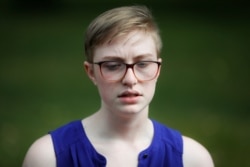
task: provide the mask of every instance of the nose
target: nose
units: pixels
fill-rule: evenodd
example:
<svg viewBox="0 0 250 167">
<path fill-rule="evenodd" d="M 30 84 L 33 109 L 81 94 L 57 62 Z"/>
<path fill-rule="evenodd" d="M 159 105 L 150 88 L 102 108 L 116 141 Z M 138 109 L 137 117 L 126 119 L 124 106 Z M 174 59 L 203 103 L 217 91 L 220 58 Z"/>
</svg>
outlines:
<svg viewBox="0 0 250 167">
<path fill-rule="evenodd" d="M 131 86 L 136 84 L 138 81 L 134 73 L 133 68 L 128 68 L 122 80 L 122 83 L 125 85 Z"/>
</svg>

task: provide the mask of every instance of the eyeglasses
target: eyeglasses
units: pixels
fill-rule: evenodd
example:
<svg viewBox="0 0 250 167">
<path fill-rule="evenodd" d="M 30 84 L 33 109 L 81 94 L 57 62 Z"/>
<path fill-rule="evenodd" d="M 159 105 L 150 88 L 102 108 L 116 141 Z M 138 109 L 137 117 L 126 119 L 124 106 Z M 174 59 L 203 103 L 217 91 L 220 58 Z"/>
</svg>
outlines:
<svg viewBox="0 0 250 167">
<path fill-rule="evenodd" d="M 132 69 L 135 76 L 139 81 L 147 81 L 152 80 L 157 76 L 161 63 L 157 61 L 140 61 L 132 64 L 128 64 L 118 61 L 102 61 L 100 62 L 96 62 L 92 63 L 95 64 L 99 65 L 101 74 L 104 79 L 108 81 L 117 81 L 121 80 L 126 74 L 129 67 L 130 68 Z"/>
</svg>

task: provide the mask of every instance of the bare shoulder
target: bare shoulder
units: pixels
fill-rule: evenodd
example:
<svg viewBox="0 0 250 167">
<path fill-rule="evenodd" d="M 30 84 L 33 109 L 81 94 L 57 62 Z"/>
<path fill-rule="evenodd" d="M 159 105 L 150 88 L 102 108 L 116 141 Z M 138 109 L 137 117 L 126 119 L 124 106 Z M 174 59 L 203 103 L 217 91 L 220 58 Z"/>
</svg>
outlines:
<svg viewBox="0 0 250 167">
<path fill-rule="evenodd" d="M 22 167 L 35 167 L 33 166 L 40 167 L 55 167 L 56 165 L 56 160 L 53 145 L 51 136 L 48 134 L 38 139 L 32 144 L 28 150 L 24 159 Z"/>
<path fill-rule="evenodd" d="M 207 150 L 206 148 L 196 141 L 188 137 L 184 136 L 183 137 L 184 148 L 183 159 L 184 167 L 214 167 L 214 164 L 212 158 L 210 154 Z"/>
</svg>

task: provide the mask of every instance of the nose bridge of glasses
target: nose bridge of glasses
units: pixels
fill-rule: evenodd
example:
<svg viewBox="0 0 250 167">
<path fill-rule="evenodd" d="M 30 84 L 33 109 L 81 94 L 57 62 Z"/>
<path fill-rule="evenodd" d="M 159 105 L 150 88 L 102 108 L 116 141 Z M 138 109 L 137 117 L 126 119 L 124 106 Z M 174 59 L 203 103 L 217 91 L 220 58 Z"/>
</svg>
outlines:
<svg viewBox="0 0 250 167">
<path fill-rule="evenodd" d="M 126 66 L 126 72 L 129 68 L 130 69 L 134 70 L 134 67 L 135 63 L 131 64 L 125 64 Z"/>
<path fill-rule="evenodd" d="M 131 70 L 131 71 L 134 76 L 135 77 L 136 77 L 135 73 L 134 68 L 135 63 L 131 64 L 128 64 L 124 63 L 125 67 L 126 65 L 126 70 L 125 70 L 123 78 L 124 76 L 125 78 L 128 72 L 130 68 Z"/>
</svg>

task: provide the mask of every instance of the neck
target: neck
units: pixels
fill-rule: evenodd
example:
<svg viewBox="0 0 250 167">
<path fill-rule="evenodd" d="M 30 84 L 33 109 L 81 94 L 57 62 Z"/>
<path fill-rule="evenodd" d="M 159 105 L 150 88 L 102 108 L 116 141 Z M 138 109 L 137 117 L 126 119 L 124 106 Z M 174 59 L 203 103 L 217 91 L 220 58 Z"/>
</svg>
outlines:
<svg viewBox="0 0 250 167">
<path fill-rule="evenodd" d="M 103 110 L 101 109 L 93 115 L 89 117 L 89 118 L 85 120 L 91 119 L 92 120 L 87 122 L 96 124 L 93 127 L 95 132 L 103 137 L 108 138 L 115 138 L 130 141 L 134 141 L 140 136 L 144 136 L 142 137 L 149 136 L 149 137 L 152 135 L 153 131 L 152 123 L 151 122 L 148 118 L 148 114 L 147 109 L 146 110 L 139 113 L 132 114 L 128 116 L 124 116 L 116 115 L 115 114 L 110 112 L 110 111 Z"/>
</svg>

